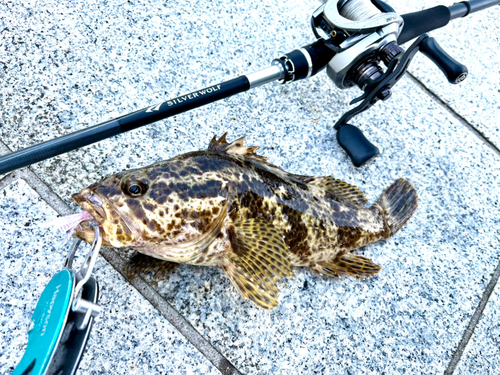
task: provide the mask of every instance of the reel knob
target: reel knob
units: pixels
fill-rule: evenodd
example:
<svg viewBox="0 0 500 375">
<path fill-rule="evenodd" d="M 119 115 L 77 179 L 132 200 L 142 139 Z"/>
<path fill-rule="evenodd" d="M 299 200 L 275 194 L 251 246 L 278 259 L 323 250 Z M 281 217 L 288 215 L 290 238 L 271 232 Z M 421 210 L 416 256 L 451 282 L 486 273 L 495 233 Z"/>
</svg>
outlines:
<svg viewBox="0 0 500 375">
<path fill-rule="evenodd" d="M 392 42 L 388 44 L 380 51 L 380 56 L 385 65 L 387 66 L 398 56 L 403 53 L 404 53 L 404 51 L 399 45 L 394 42 Z"/>
<path fill-rule="evenodd" d="M 337 128 L 337 140 L 340 146 L 345 150 L 355 167 L 360 167 L 374 158 L 380 153 L 379 149 L 366 138 L 359 128 L 349 124 L 345 124 Z"/>
<path fill-rule="evenodd" d="M 465 80 L 468 74 L 468 70 L 466 66 L 458 62 L 445 52 L 433 37 L 428 37 L 421 42 L 420 47 L 420 51 L 433 62 L 434 62 L 447 78 L 448 82 L 452 84 L 458 84 Z"/>
</svg>

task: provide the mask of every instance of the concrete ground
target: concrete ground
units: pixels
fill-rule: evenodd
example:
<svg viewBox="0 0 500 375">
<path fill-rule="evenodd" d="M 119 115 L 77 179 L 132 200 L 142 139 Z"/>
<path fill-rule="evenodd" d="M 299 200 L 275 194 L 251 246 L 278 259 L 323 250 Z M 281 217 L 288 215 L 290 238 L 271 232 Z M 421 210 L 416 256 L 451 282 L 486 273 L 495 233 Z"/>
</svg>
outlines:
<svg viewBox="0 0 500 375">
<path fill-rule="evenodd" d="M 79 374 L 386 374 L 500 374 L 499 275 L 500 205 L 500 40 L 499 7 L 454 22 L 433 34 L 448 53 L 469 67 L 470 76 L 461 85 L 451 86 L 433 64 L 418 54 L 409 72 L 393 91 L 392 99 L 376 106 L 353 121 L 384 153 L 362 169 L 354 168 L 336 142 L 332 126 L 358 92 L 338 90 L 325 74 L 285 86 L 272 84 L 19 170 L 0 177 L 0 281 L 0 373 L 10 373 L 19 361 L 26 347 L 28 322 L 44 286 L 61 267 L 67 249 L 60 245 L 64 237 L 41 226 L 57 216 L 80 211 L 70 195 L 111 173 L 142 166 L 189 151 L 205 148 L 213 135 L 229 131 L 229 139 L 248 135 L 248 144 L 262 146 L 260 153 L 291 173 L 335 177 L 358 186 L 373 201 L 399 176 L 411 181 L 419 194 L 419 209 L 397 236 L 357 251 L 383 266 L 382 272 L 371 279 L 327 279 L 300 268 L 281 294 L 279 307 L 267 313 L 240 297 L 220 269 L 181 265 L 169 279 L 153 285 L 138 277 L 131 285 L 122 277 L 127 253 L 104 247 L 94 273 L 101 287 L 102 313 L 96 320 Z M 0 154 L 8 153 L 267 66 L 273 58 L 313 41 L 308 19 L 320 2 L 292 0 L 190 2 L 117 0 L 65 2 L 38 0 L 0 2 Z M 430 0 L 415 2 L 406 0 L 390 3 L 402 13 L 441 4 Z"/>
</svg>

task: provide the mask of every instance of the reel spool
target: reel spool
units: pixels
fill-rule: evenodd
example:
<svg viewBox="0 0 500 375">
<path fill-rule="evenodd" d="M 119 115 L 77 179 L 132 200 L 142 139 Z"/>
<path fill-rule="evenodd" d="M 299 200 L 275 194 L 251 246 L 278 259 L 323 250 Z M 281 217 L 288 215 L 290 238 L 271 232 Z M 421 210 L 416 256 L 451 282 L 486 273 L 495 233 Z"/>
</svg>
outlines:
<svg viewBox="0 0 500 375">
<path fill-rule="evenodd" d="M 372 3 L 365 0 L 357 1 L 359 0 L 341 0 L 338 4 L 339 11 L 342 16 L 349 20 L 358 21 L 365 20 L 376 16 L 381 13 Z"/>
<path fill-rule="evenodd" d="M 328 41 L 336 50 L 336 54 L 329 63 L 327 67 L 327 74 L 337 86 L 342 89 L 350 88 L 356 85 L 363 91 L 369 82 L 378 79 L 384 72 L 380 65 L 381 60 L 386 66 L 404 51 L 397 45 L 397 39 L 403 27 L 403 19 L 391 8 L 380 1 L 360 0 L 341 0 L 339 1 L 329 1 L 313 15 L 313 25 L 319 27 L 327 36 Z M 387 93 L 387 99 L 391 93 Z"/>
</svg>

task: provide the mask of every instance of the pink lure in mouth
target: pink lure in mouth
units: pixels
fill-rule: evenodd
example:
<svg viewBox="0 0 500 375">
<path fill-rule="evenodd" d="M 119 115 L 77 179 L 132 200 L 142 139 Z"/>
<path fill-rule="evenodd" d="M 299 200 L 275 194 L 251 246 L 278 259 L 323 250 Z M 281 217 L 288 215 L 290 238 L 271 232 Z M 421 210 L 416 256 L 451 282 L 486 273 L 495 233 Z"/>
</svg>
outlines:
<svg viewBox="0 0 500 375">
<path fill-rule="evenodd" d="M 61 217 L 55 219 L 51 222 L 46 225 L 58 230 L 62 233 L 72 233 L 77 226 L 81 223 L 85 221 L 94 219 L 91 214 L 86 211 L 77 214 L 69 215 Z"/>
</svg>

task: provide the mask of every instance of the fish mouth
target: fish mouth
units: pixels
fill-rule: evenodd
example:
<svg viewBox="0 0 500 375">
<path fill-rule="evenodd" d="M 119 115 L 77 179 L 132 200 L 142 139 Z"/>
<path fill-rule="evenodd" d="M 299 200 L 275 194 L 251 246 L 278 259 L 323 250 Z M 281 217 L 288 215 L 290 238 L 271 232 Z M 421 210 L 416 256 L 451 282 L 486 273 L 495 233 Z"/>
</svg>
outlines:
<svg viewBox="0 0 500 375">
<path fill-rule="evenodd" d="M 103 240 L 109 244 L 108 233 L 105 232 L 113 226 L 111 222 L 115 214 L 118 215 L 122 222 L 125 233 L 134 238 L 140 237 L 140 230 L 136 224 L 125 214 L 121 212 L 106 197 L 99 194 L 93 189 L 87 188 L 78 193 L 72 195 L 73 200 L 92 216 L 99 224 L 103 230 Z M 87 241 L 88 238 L 93 238 L 93 229 L 86 224 L 88 220 L 81 223 L 82 230 L 76 233 L 77 237 L 81 238 Z M 111 217 L 108 218 L 107 212 Z"/>
<path fill-rule="evenodd" d="M 102 197 L 89 191 L 84 190 L 80 193 L 73 194 L 72 199 L 86 211 L 101 225 L 104 223 L 107 218 L 106 212 L 102 206 Z M 87 221 L 81 222 L 83 223 L 89 222 Z"/>
</svg>

